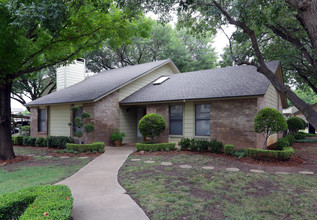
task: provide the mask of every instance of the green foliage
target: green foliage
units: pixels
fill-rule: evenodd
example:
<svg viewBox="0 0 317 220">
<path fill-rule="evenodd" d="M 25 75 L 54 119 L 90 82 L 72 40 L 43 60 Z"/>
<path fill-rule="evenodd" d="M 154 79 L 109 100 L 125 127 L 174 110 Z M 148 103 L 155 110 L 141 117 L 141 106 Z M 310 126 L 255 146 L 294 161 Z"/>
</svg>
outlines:
<svg viewBox="0 0 317 220">
<path fill-rule="evenodd" d="M 216 140 L 218 139 L 212 139 L 210 142 L 210 151 L 213 153 L 221 153 L 221 150 L 223 146 L 222 142 L 218 141 Z"/>
<path fill-rule="evenodd" d="M 119 129 L 115 129 L 114 132 L 111 133 L 111 140 L 114 141 L 122 141 L 125 136 L 125 133 L 124 132 L 120 132 Z"/>
<path fill-rule="evenodd" d="M 160 151 L 168 151 L 175 150 L 176 148 L 176 143 L 161 143 L 151 144 L 137 143 L 136 145 L 137 151 L 147 151 L 151 152 Z"/>
<path fill-rule="evenodd" d="M 194 36 L 184 29 L 173 29 L 169 24 L 161 24 L 155 21 L 149 19 L 152 29 L 151 36 L 148 38 L 138 36 L 134 37 L 131 44 L 123 44 L 117 47 L 111 47 L 107 41 L 101 50 L 99 49 L 90 53 L 86 57 L 88 70 L 89 69 L 94 72 L 99 72 L 105 69 L 115 68 L 130 65 L 151 62 L 157 60 L 171 59 L 179 69 L 181 72 L 185 72 L 201 70 L 214 68 L 217 57 L 213 47 L 212 46 L 212 36 Z"/>
<path fill-rule="evenodd" d="M 297 132 L 302 129 L 305 129 L 305 125 L 302 120 L 303 119 L 301 119 L 297 117 L 291 117 L 287 119 L 287 122 L 288 128 L 291 134 L 295 134 Z"/>
<path fill-rule="evenodd" d="M 72 195 L 70 190 L 67 186 L 63 185 L 44 185 L 42 186 L 35 186 L 21 189 L 19 191 L 2 194 L 0 194 L 0 219 L 41 219 L 46 218 L 42 215 L 47 212 L 48 214 L 47 218 L 52 219 L 62 219 L 66 220 L 70 219 L 73 204 L 73 200 Z"/>
<path fill-rule="evenodd" d="M 284 138 L 279 138 L 277 141 L 275 145 L 275 149 L 278 150 L 283 150 L 285 148 L 290 146 L 290 142 L 289 142 L 288 138 L 282 137 Z"/>
<path fill-rule="evenodd" d="M 80 110 L 80 107 L 76 106 L 74 106 L 70 109 L 74 112 L 72 113 L 75 113 Z"/>
<path fill-rule="evenodd" d="M 260 133 L 265 133 L 265 140 L 264 147 L 266 147 L 267 138 L 272 134 L 274 133 L 281 132 L 287 129 L 287 124 L 283 116 L 280 112 L 275 109 L 266 107 L 266 108 L 261 109 L 257 114 L 254 120 L 254 128 L 255 132 Z"/>
<path fill-rule="evenodd" d="M 95 151 L 100 152 L 104 152 L 104 142 L 95 142 L 91 144 L 77 144 L 67 143 L 66 146 L 66 150 L 72 151 L 75 152 L 91 152 Z"/>
<path fill-rule="evenodd" d="M 300 81 L 296 83 L 298 83 L 298 87 L 303 89 L 297 89 L 293 91 L 296 95 L 308 104 L 312 105 L 313 104 L 317 103 L 317 98 L 316 94 L 311 88 L 307 88 L 303 87 L 303 82 Z M 289 107 L 294 105 L 288 100 L 287 99 Z M 284 67 L 284 64 L 283 65 Z"/>
<path fill-rule="evenodd" d="M 300 143 L 317 143 L 317 139 L 303 139 L 299 140 L 295 140 L 295 142 Z"/>
<path fill-rule="evenodd" d="M 28 140 L 30 136 L 23 136 L 22 140 L 23 138 L 22 145 L 27 146 L 28 144 Z"/>
<path fill-rule="evenodd" d="M 304 137 L 308 137 L 312 135 L 306 133 L 300 132 L 298 132 L 293 135 L 296 140 L 301 140 L 306 138 Z"/>
<path fill-rule="evenodd" d="M 26 145 L 31 146 L 35 146 L 36 138 L 34 137 L 29 136 L 27 140 Z"/>
<path fill-rule="evenodd" d="M 238 150 L 233 152 L 233 156 L 240 158 L 242 158 L 246 156 L 246 150 L 242 149 Z"/>
<path fill-rule="evenodd" d="M 95 128 L 95 126 L 91 124 L 84 124 L 84 128 L 83 126 L 85 132 L 88 133 L 94 132 Z"/>
<path fill-rule="evenodd" d="M 226 144 L 225 146 L 224 144 L 224 153 L 228 155 L 232 155 L 234 151 L 234 145 L 230 145 Z"/>
<path fill-rule="evenodd" d="M 272 150 L 254 149 L 247 149 L 246 151 L 247 155 L 256 159 L 268 159 L 285 160 L 289 160 L 292 156 L 294 153 L 294 149 L 290 147 L 286 147 L 282 150 Z"/>
<path fill-rule="evenodd" d="M 181 150 L 189 150 L 190 148 L 191 143 L 191 139 L 189 138 L 182 138 L 178 144 L 181 148 Z"/>
<path fill-rule="evenodd" d="M 139 129 L 141 133 L 144 137 L 149 137 L 153 140 L 154 138 L 159 136 L 165 129 L 166 127 L 166 123 L 164 119 L 161 115 L 153 113 L 150 113 L 141 118 L 140 122 L 139 123 Z"/>
<path fill-rule="evenodd" d="M 26 136 L 30 136 L 30 126 L 28 125 L 19 127 L 20 129 L 20 135 Z"/>
<path fill-rule="evenodd" d="M 283 138 L 287 139 L 290 145 L 290 146 L 293 145 L 294 141 L 295 143 L 295 137 L 294 136 L 289 134 L 290 135 L 287 135 Z"/>
<path fill-rule="evenodd" d="M 63 149 L 65 148 L 67 143 L 74 143 L 74 139 L 72 137 L 62 136 L 48 136 L 46 139 L 47 147 L 55 148 L 59 149 Z"/>
<path fill-rule="evenodd" d="M 13 136 L 12 139 L 13 144 L 16 145 L 23 145 L 23 136 Z"/>
<path fill-rule="evenodd" d="M 91 116 L 92 115 L 86 112 L 83 112 L 82 116 L 81 114 L 82 119 L 90 118 Z"/>
<path fill-rule="evenodd" d="M 35 145 L 37 147 L 46 147 L 47 146 L 47 142 L 46 138 L 42 137 L 38 137 L 36 140 Z"/>
</svg>

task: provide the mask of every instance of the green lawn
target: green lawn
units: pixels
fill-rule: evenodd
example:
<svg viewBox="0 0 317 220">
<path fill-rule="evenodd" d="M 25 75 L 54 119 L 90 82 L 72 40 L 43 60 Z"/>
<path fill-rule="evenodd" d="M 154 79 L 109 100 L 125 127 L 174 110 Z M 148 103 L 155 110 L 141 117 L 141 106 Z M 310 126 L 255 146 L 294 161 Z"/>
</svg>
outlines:
<svg viewBox="0 0 317 220">
<path fill-rule="evenodd" d="M 15 153 L 19 155 L 27 155 L 32 154 L 38 156 L 31 159 L 14 164 L 4 166 L 0 166 L 0 193 L 10 192 L 29 186 L 47 184 L 53 184 L 71 175 L 84 166 L 94 158 L 81 159 L 76 157 L 72 158 L 59 158 L 61 157 L 45 158 L 44 156 L 49 154 L 50 152 L 46 150 L 39 150 L 35 148 L 29 147 L 14 147 Z"/>
<path fill-rule="evenodd" d="M 300 174 L 278 175 L 268 172 L 259 174 L 247 172 L 231 172 L 218 169 L 212 170 L 203 170 L 200 166 L 210 165 L 219 166 L 226 163 L 225 159 L 204 155 L 189 155 L 153 156 L 141 155 L 139 156 L 130 156 L 119 172 L 119 181 L 131 196 L 143 209 L 151 219 L 264 219 L 316 219 L 317 209 L 316 203 L 317 199 L 317 175 L 305 176 Z M 191 169 L 182 169 L 178 167 L 181 164 L 189 164 L 194 167 Z M 159 164 L 164 161 L 172 161 L 174 165 L 165 167 Z M 150 158 L 156 162 L 152 164 L 142 163 Z M 132 158 L 140 158 L 142 161 L 135 162 L 131 161 Z"/>
</svg>

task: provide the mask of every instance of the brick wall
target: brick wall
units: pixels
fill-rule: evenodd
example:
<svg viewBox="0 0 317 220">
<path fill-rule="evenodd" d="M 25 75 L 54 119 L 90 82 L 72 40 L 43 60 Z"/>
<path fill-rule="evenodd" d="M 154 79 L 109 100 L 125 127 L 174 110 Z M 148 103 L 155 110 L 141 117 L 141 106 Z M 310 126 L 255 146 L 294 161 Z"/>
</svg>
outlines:
<svg viewBox="0 0 317 220">
<path fill-rule="evenodd" d="M 251 98 L 249 99 L 225 100 L 214 101 L 210 102 L 210 111 L 211 116 L 210 121 L 210 137 L 221 141 L 225 144 L 233 144 L 235 147 L 235 149 L 252 148 L 256 147 L 256 134 L 254 131 L 254 118 L 257 112 L 257 98 Z"/>
<path fill-rule="evenodd" d="M 162 115 L 166 122 L 166 128 L 162 133 L 158 139 L 158 142 L 168 142 L 169 140 L 169 105 L 167 104 L 151 104 L 146 106 L 146 114 L 153 113 L 159 114 Z"/>
</svg>

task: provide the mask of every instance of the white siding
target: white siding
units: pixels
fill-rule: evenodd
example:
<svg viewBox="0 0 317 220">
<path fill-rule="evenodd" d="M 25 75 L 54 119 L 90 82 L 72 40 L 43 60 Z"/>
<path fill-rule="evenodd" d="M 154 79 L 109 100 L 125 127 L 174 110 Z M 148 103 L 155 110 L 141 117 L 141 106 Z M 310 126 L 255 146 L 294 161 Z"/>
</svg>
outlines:
<svg viewBox="0 0 317 220">
<path fill-rule="evenodd" d="M 127 111 L 127 107 L 123 106 L 123 108 L 121 105 L 120 110 L 120 121 L 119 130 L 124 132 L 126 135 L 124 139 L 123 138 L 123 143 L 136 142 L 137 140 L 137 119 L 136 112 L 135 108 L 131 108 L 129 112 Z"/>
<path fill-rule="evenodd" d="M 272 84 L 270 84 L 268 89 L 264 97 L 265 98 L 266 106 L 267 107 L 269 107 L 279 110 L 278 105 L 278 101 L 279 97 L 278 93 Z"/>
<path fill-rule="evenodd" d="M 57 106 L 50 106 L 49 109 L 49 113 L 48 128 L 49 132 L 48 134 L 52 136 L 70 136 L 70 128 L 67 123 L 70 123 L 70 105 L 59 105 Z"/>
<path fill-rule="evenodd" d="M 84 80 L 85 78 L 85 63 L 83 62 L 75 61 L 75 63 L 65 66 L 57 68 L 56 72 L 57 76 L 57 90 L 60 90 L 66 88 L 79 82 Z"/>
<path fill-rule="evenodd" d="M 132 94 L 138 90 L 142 88 L 151 82 L 163 75 L 169 75 L 174 73 L 172 69 L 168 66 L 170 65 L 165 65 L 151 72 L 129 84 L 121 88 L 119 92 L 119 101 L 120 101 Z"/>
</svg>

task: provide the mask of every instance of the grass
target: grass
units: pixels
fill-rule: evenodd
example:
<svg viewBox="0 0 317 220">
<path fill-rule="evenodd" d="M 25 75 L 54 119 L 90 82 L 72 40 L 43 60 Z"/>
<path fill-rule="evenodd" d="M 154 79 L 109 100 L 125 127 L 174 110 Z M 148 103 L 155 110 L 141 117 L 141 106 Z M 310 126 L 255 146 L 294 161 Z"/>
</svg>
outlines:
<svg viewBox="0 0 317 220">
<path fill-rule="evenodd" d="M 210 156 L 202 155 L 195 155 L 193 163 L 192 159 L 192 155 L 180 155 L 175 155 L 168 158 L 164 156 L 151 156 L 157 162 L 153 164 L 146 164 L 142 161 L 149 160 L 148 156 L 130 156 L 119 172 L 119 181 L 127 191 L 140 205 L 145 211 L 151 219 L 222 219 L 226 218 L 231 219 L 315 219 L 317 207 L 314 202 L 317 200 L 316 175 L 310 176 L 306 176 L 298 174 L 282 175 L 278 175 L 271 173 L 261 173 L 261 174 L 242 172 L 231 172 L 220 170 L 207 171 L 200 168 L 214 160 L 221 164 L 221 158 L 216 160 Z M 158 164 L 163 161 L 169 161 L 174 163 L 172 167 L 164 167 Z M 193 169 L 182 169 L 177 166 L 181 164 L 189 164 L 193 165 Z M 141 162 L 133 162 L 129 160 L 133 158 L 140 158 Z"/>
<path fill-rule="evenodd" d="M 74 173 L 89 162 L 91 158 L 82 159 L 74 157 L 75 158 L 61 158 L 57 157 L 49 158 L 39 157 L 35 157 L 29 160 L 20 162 L 16 164 L 12 164 L 0 167 L 0 193 L 3 193 L 15 191 L 24 187 L 38 185 L 49 184 L 53 184 L 61 180 L 66 178 Z M 27 147 L 14 147 L 15 153 L 19 155 L 27 155 L 31 154 L 39 156 L 44 156 L 50 153 L 46 149 L 40 150 L 35 148 Z"/>
</svg>

